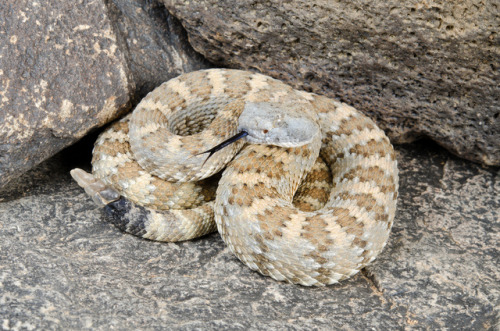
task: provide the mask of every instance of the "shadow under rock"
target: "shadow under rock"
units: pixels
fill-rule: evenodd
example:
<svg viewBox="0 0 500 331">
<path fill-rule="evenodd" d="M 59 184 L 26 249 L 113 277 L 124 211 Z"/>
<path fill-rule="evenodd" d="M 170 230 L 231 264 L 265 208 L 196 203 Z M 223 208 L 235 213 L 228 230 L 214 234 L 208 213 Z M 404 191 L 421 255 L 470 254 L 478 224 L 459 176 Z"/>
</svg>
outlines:
<svg viewBox="0 0 500 331">
<path fill-rule="evenodd" d="M 68 184 L 72 179 L 69 172 L 73 168 L 78 167 L 88 171 L 91 169 L 91 161 L 93 145 L 102 129 L 99 129 L 89 134 L 76 143 L 61 151 L 52 157 L 44 161 L 37 166 L 11 181 L 4 187 L 0 191 L 0 202 L 5 202 L 15 200 L 20 198 L 47 192 L 47 188 L 50 187 L 55 191 L 62 186 Z"/>
</svg>

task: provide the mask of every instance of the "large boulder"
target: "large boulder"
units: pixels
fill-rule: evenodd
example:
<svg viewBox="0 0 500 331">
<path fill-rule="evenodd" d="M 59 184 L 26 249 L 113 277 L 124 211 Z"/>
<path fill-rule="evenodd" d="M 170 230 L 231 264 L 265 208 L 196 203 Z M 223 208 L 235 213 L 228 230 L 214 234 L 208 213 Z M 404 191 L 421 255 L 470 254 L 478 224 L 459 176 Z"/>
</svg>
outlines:
<svg viewBox="0 0 500 331">
<path fill-rule="evenodd" d="M 4 186 L 7 182 L 81 138 L 90 131 L 107 123 L 127 111 L 137 100 L 162 82 L 185 72 L 208 67 L 207 62 L 192 50 L 179 23 L 169 15 L 164 6 L 154 2 L 143 0 L 118 1 L 114 2 L 98 1 L 69 2 L 60 0 L 45 1 L 42 7 L 38 2 L 6 0 L 0 5 L 0 187 Z"/>
<path fill-rule="evenodd" d="M 82 137 L 91 129 L 105 124 L 128 107 L 134 86 L 122 52 L 119 47 L 103 2 L 86 2 L 46 1 L 42 7 L 38 2 L 9 0 L 0 6 L 0 66 L 0 179 L 0 186 Z"/>
<path fill-rule="evenodd" d="M 238 1 L 237 5 L 231 0 L 162 0 L 170 12 L 181 20 L 188 33 L 192 47 L 217 65 L 256 70 L 284 80 L 298 88 L 338 98 L 367 113 L 383 127 L 395 143 L 411 142 L 421 137 L 429 137 L 459 156 L 489 165 L 500 165 L 500 142 L 499 72 L 500 44 L 498 6 L 495 0 L 440 1 L 349 1 L 305 0 L 272 2 Z"/>
</svg>

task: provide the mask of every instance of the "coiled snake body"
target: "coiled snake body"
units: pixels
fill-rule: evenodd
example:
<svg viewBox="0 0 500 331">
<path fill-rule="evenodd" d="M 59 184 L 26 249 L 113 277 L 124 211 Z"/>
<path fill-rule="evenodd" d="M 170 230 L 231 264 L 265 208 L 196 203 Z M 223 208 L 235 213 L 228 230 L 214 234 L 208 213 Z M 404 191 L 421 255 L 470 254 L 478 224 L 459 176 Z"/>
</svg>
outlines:
<svg viewBox="0 0 500 331">
<path fill-rule="evenodd" d="M 266 76 L 239 70 L 211 69 L 184 74 L 161 85 L 140 102 L 133 113 L 113 125 L 99 137 L 94 148 L 92 176 L 77 168 L 71 174 L 94 200 L 104 207 L 110 220 L 125 231 L 148 239 L 164 241 L 180 241 L 200 236 L 217 229 L 232 252 L 250 268 L 275 279 L 306 285 L 323 285 L 335 283 L 354 274 L 376 258 L 386 244 L 395 215 L 398 186 L 397 164 L 394 151 L 387 137 L 372 121 L 348 105 L 317 95 L 295 90 L 288 85 Z M 224 147 L 208 158 L 204 152 L 239 133 L 244 132 L 246 137 Z M 220 178 L 211 176 L 226 167 Z"/>
</svg>

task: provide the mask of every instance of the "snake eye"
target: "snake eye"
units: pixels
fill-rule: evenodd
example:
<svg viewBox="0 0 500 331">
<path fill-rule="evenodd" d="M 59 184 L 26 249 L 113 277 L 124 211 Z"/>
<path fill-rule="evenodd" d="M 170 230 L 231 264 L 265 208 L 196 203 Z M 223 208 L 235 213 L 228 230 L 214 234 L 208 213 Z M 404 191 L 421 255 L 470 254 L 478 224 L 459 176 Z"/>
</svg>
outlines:
<svg viewBox="0 0 500 331">
<path fill-rule="evenodd" d="M 265 128 L 262 132 L 265 134 L 267 134 L 269 131 L 266 129 Z"/>
</svg>

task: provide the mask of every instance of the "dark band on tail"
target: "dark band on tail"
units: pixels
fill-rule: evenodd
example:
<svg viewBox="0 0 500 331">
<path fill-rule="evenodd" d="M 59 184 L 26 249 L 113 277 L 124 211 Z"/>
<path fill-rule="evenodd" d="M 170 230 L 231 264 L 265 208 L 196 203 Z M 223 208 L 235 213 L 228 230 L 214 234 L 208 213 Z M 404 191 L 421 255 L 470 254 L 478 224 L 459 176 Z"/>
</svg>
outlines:
<svg viewBox="0 0 500 331">
<path fill-rule="evenodd" d="M 146 226 L 150 215 L 150 211 L 143 207 L 137 205 L 122 197 L 121 198 L 106 205 L 103 209 L 103 213 L 107 220 L 123 231 L 140 237 L 147 233 Z"/>
</svg>

